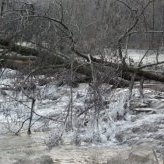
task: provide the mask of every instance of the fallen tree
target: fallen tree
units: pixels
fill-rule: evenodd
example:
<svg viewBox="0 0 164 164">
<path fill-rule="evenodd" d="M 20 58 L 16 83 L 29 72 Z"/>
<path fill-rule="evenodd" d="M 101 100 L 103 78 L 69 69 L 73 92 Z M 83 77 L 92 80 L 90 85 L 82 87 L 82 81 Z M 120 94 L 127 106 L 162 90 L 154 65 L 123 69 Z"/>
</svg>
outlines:
<svg viewBox="0 0 164 164">
<path fill-rule="evenodd" d="M 19 69 L 22 65 L 24 68 L 27 64 L 27 66 L 31 65 L 32 69 L 34 69 L 34 71 L 37 65 L 37 70 L 32 73 L 37 73 L 39 69 L 39 71 L 43 70 L 47 70 L 54 67 L 51 66 L 54 65 L 59 65 L 63 64 L 63 67 L 70 69 L 71 67 L 71 59 L 67 59 L 60 55 L 55 53 L 52 55 L 53 54 L 48 54 L 49 52 L 45 50 L 39 51 L 37 49 L 26 47 L 19 45 L 13 43 L 9 41 L 4 39 L 0 39 L 0 46 L 8 52 L 14 52 L 18 54 L 21 54 L 21 56 L 16 55 L 10 56 L 2 53 L 0 56 L 1 62 L 1 67 L 5 67 L 15 69 Z M 108 67 L 110 71 L 110 68 L 117 70 L 117 72 L 121 72 L 118 74 L 119 78 L 112 79 L 111 81 L 112 85 L 119 81 L 123 86 L 127 86 L 128 82 L 131 78 L 131 74 L 136 74 L 138 78 L 143 77 L 146 79 L 164 82 L 164 76 L 156 73 L 155 71 L 153 72 L 145 70 L 144 69 L 145 67 L 149 67 L 154 65 L 163 64 L 164 62 L 162 62 L 150 65 L 146 65 L 141 67 L 134 67 L 127 65 L 126 65 L 119 63 L 108 62 L 101 60 L 103 59 L 98 59 L 91 56 L 90 60 L 91 59 L 93 63 L 97 68 L 101 68 L 99 73 L 103 73 L 103 69 L 108 69 Z M 86 75 L 86 81 L 90 81 L 92 77 L 91 76 L 91 70 L 89 62 L 89 57 L 81 53 L 74 49 L 72 49 L 72 52 L 79 57 L 84 59 L 84 61 L 83 62 L 79 62 L 75 59 L 73 63 L 73 68 L 75 72 L 85 75 Z M 51 63 L 45 63 L 43 62 L 41 66 L 39 62 L 40 58 L 44 55 L 41 55 L 42 52 L 46 53 Z"/>
</svg>

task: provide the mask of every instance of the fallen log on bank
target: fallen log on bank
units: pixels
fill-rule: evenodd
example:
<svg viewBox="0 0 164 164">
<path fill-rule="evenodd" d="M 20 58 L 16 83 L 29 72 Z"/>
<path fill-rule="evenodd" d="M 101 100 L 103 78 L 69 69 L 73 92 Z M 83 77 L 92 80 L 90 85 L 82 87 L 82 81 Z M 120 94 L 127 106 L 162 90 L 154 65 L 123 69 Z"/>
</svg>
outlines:
<svg viewBox="0 0 164 164">
<path fill-rule="evenodd" d="M 33 62 L 31 63 L 35 68 L 37 63 L 39 67 L 40 63 L 38 62 L 39 58 L 43 56 L 39 54 L 43 52 L 41 50 L 40 53 L 37 49 L 25 47 L 20 45 L 14 44 L 9 41 L 4 39 L 0 39 L 0 44 L 3 48 L 7 49 L 11 52 L 12 51 L 22 55 L 22 56 L 17 57 L 11 56 L 13 57 L 1 56 L 0 55 L 0 59 L 5 61 L 1 62 L 1 67 L 4 66 L 11 68 L 16 69 L 18 65 L 22 65 L 20 61 L 27 62 Z M 137 73 L 135 74 L 139 77 L 144 77 L 145 79 L 157 81 L 164 82 L 164 76 L 162 75 L 157 74 L 155 71 L 153 72 L 148 71 L 129 66 L 126 66 L 126 67 L 119 63 L 105 62 L 103 60 L 94 58 L 95 57 L 91 57 L 92 63 L 99 66 L 102 68 L 103 67 L 114 68 L 118 70 L 116 71 L 121 73 L 117 75 L 121 77 L 116 79 L 116 82 L 113 78 L 112 84 L 117 82 L 120 81 L 123 85 L 127 85 L 127 81 L 125 80 L 130 80 L 132 74 Z M 90 65 L 87 61 L 89 61 L 88 56 L 84 55 L 73 49 L 72 51 L 78 56 L 83 57 L 86 61 L 87 62 L 81 63 L 76 60 L 74 61 L 73 66 L 74 71 L 86 75 L 88 81 L 92 79 L 92 75 Z M 64 64 L 67 69 L 71 69 L 71 60 L 64 59 L 62 56 L 58 55 L 49 55 L 48 57 L 51 65 L 53 64 L 56 65 Z M 46 52 L 47 54 L 48 55 L 48 52 Z M 43 64 L 45 64 L 44 61 Z"/>
<path fill-rule="evenodd" d="M 145 79 L 157 81 L 162 82 L 164 82 L 164 75 L 156 73 L 154 70 L 154 72 L 145 70 L 141 70 L 137 68 L 131 67 L 127 67 L 127 71 L 126 69 L 124 70 L 130 73 L 135 73 L 140 77 L 144 77 Z"/>
</svg>

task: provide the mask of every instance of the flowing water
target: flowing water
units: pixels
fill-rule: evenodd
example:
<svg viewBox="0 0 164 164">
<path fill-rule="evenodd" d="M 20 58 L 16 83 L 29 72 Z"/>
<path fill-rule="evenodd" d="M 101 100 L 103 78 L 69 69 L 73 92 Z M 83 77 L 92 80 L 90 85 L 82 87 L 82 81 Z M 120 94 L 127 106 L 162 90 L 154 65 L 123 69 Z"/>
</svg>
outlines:
<svg viewBox="0 0 164 164">
<path fill-rule="evenodd" d="M 134 147 L 122 146 L 109 146 L 101 145 L 83 146 L 75 146 L 68 144 L 55 147 L 51 150 L 47 149 L 42 139 L 45 134 L 41 133 L 33 133 L 32 137 L 25 134 L 20 135 L 22 136 L 11 136 L 9 135 L 1 136 L 0 141 L 0 163 L 3 164 L 47 164 L 44 162 L 33 162 L 37 159 L 44 157 L 52 159 L 54 164 L 158 164 L 156 163 L 154 162 L 155 160 L 151 145 L 146 145 L 138 147 Z M 162 164 L 162 161 L 159 161 L 159 164 Z M 47 163 L 48 164 L 52 163 Z"/>
<path fill-rule="evenodd" d="M 33 133 L 33 135 L 29 136 L 28 137 L 25 133 L 20 136 L 5 135 L 1 136 L 0 141 L 0 163 L 3 164 L 11 164 L 22 159 L 31 159 L 46 155 L 50 156 L 53 159 L 54 163 L 68 164 L 93 163 L 96 161 L 102 163 L 107 163 L 107 161 L 116 156 L 117 156 L 120 152 L 125 159 L 127 157 L 127 153 L 129 150 L 129 148 L 124 146 L 125 147 L 115 147 L 115 148 L 104 146 L 81 147 L 70 145 L 66 145 L 54 147 L 52 150 L 48 150 L 48 149 L 44 143 L 43 139 L 44 133 Z"/>
</svg>

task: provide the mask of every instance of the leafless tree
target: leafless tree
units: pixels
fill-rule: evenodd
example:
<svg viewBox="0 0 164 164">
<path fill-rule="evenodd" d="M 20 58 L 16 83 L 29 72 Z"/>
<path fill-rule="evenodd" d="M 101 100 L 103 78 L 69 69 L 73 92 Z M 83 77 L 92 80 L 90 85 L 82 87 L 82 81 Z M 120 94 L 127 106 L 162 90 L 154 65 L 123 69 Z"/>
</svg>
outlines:
<svg viewBox="0 0 164 164">
<path fill-rule="evenodd" d="M 150 71 L 146 69 L 164 64 L 164 61 L 159 61 L 159 51 L 163 44 L 163 24 L 161 25 L 163 14 L 161 14 L 164 4 L 156 0 L 139 0 L 134 2 L 134 0 L 104 0 L 100 1 L 90 0 L 77 1 L 71 0 L 28 1 L 10 0 L 1 0 L 0 27 L 0 47 L 3 51 L 0 55 L 1 59 L 0 61 L 1 67 L 16 69 L 23 73 L 23 78 L 26 74 L 26 80 L 30 83 L 30 79 L 36 75 L 45 74 L 50 74 L 52 77 L 56 72 L 61 75 L 62 71 L 66 71 L 69 77 L 65 81 L 70 87 L 70 100 L 65 117 L 64 125 L 68 127 L 70 125 L 73 131 L 74 117 L 77 114 L 73 107 L 73 83 L 84 82 L 89 83 L 92 91 L 94 112 L 97 127 L 99 123 L 99 112 L 104 109 L 104 104 L 100 87 L 104 83 L 108 83 L 116 87 L 129 87 L 130 92 L 129 99 L 131 99 L 135 80 L 140 80 L 140 94 L 142 99 L 144 97 L 143 88 L 144 79 L 156 80 L 164 83 L 164 75 L 156 73 L 156 70 Z M 145 64 L 141 61 L 148 55 L 147 50 L 138 64 L 134 63 L 130 57 L 128 63 L 128 49 L 135 48 L 149 50 L 156 50 L 156 62 Z M 29 117 L 23 120 L 20 128 L 17 132 L 17 135 L 27 121 L 29 121 L 28 130 L 28 134 L 31 134 L 31 127 L 33 123 L 33 114 L 37 115 L 34 109 L 35 105 L 36 97 L 24 93 L 31 102 Z M 92 107 L 78 113 L 78 117 L 91 111 Z M 81 74 L 81 79 L 77 81 L 76 74 Z M 45 116 L 44 119 L 51 119 Z M 158 21 L 154 18 L 159 17 Z M 65 79 L 63 77 L 62 84 Z"/>
</svg>

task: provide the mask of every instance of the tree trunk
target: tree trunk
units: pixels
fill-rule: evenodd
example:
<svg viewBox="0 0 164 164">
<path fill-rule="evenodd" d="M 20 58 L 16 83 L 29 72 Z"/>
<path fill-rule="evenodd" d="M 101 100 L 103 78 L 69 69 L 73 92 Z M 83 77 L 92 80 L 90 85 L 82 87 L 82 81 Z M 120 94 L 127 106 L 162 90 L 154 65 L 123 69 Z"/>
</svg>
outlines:
<svg viewBox="0 0 164 164">
<path fill-rule="evenodd" d="M 30 135 L 31 133 L 31 127 L 33 116 L 34 109 L 35 101 L 37 100 L 33 99 L 32 98 L 31 111 L 30 111 L 29 124 L 27 134 Z"/>
</svg>

